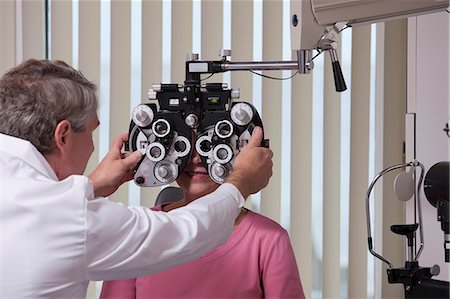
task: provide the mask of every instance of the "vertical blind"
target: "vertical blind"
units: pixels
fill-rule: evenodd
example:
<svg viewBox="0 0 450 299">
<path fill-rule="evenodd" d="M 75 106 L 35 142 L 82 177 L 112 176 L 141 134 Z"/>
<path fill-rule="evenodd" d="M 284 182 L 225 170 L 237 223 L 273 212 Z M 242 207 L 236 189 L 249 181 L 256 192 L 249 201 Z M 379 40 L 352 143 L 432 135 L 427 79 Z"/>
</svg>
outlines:
<svg viewBox="0 0 450 299">
<path fill-rule="evenodd" d="M 384 268 L 368 256 L 364 199 L 369 181 L 385 166 L 402 161 L 404 103 L 405 99 L 406 21 L 396 21 L 374 25 L 367 25 L 344 30 L 339 39 L 341 62 L 349 90 L 342 93 L 335 92 L 330 60 L 326 53 L 316 58 L 313 73 L 309 75 L 297 75 L 289 80 L 272 80 L 244 71 L 213 75 L 209 82 L 227 82 L 234 88 L 240 88 L 241 100 L 252 102 L 258 109 L 263 119 L 266 136 L 274 153 L 274 173 L 268 187 L 250 198 L 248 206 L 282 224 L 289 232 L 307 298 L 397 298 L 402 296 L 401 286 L 387 285 Z M 231 0 L 192 1 L 186 0 L 149 1 L 141 0 L 127 1 L 103 0 L 33 1 L 0 1 L 0 69 L 2 73 L 28 58 L 64 60 L 80 70 L 99 87 L 99 112 L 100 126 L 94 136 L 96 149 L 85 172 L 90 172 L 106 153 L 114 137 L 128 130 L 130 112 L 137 104 L 147 101 L 147 92 L 153 83 L 183 83 L 186 53 L 196 52 L 204 60 L 217 60 L 221 49 L 232 48 L 231 61 L 286 60 L 296 59 L 291 54 L 289 40 L 289 1 Z M 400 221 L 404 217 L 402 204 L 389 201 L 391 196 L 386 182 L 376 194 L 374 233 L 377 250 L 396 255 L 397 264 L 402 262 L 403 246 L 401 240 L 383 240 L 381 232 L 391 220 Z M 159 188 L 139 188 L 130 183 L 121 187 L 111 198 L 124 204 L 152 206 Z M 292 76 L 291 71 L 265 71 L 264 75 L 280 78 Z M 90 284 L 88 298 L 98 297 L 99 284 Z"/>
</svg>

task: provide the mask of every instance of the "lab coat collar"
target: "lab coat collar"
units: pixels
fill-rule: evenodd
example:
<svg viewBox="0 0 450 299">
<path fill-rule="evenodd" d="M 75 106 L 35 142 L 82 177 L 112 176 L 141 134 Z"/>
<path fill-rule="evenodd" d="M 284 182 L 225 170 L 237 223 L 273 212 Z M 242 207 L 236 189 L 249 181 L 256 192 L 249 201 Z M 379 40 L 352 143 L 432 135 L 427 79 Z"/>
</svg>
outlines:
<svg viewBox="0 0 450 299">
<path fill-rule="evenodd" d="M 29 141 L 15 137 L 0 133 L 0 153 L 6 153 L 17 158 L 22 160 L 33 168 L 37 170 L 46 176 L 56 181 L 59 180 L 55 172 L 52 168 L 48 162 L 40 152 Z"/>
</svg>

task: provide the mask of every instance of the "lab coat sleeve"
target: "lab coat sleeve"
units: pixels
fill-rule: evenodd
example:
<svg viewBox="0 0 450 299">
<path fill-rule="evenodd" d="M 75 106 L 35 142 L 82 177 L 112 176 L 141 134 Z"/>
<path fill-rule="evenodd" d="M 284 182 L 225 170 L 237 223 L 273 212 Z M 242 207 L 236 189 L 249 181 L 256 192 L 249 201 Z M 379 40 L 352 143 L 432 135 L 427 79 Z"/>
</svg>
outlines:
<svg viewBox="0 0 450 299">
<path fill-rule="evenodd" d="M 97 198 L 86 202 L 86 242 L 85 246 L 86 276 L 88 280 L 106 280 L 123 279 L 153 274 L 200 257 L 210 250 L 223 244 L 231 233 L 234 222 L 244 201 L 239 191 L 232 184 L 223 184 L 216 191 L 201 198 L 181 208 L 175 209 L 169 212 L 153 211 L 145 207 L 137 207 L 127 208 L 120 204 L 112 202 L 104 198 Z"/>
</svg>

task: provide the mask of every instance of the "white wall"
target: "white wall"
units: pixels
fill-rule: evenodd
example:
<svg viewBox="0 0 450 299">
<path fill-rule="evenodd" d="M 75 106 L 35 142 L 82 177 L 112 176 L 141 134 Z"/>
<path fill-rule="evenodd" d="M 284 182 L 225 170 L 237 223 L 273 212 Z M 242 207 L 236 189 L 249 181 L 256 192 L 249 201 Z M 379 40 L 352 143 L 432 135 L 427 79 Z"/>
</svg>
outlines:
<svg viewBox="0 0 450 299">
<path fill-rule="evenodd" d="M 449 71 L 450 65 L 450 15 L 446 12 L 433 14 L 409 19 L 408 37 L 409 41 L 408 56 L 408 113 L 410 113 L 411 119 L 407 125 L 407 135 L 406 156 L 407 161 L 414 157 L 414 147 L 412 118 L 415 113 L 416 121 L 416 132 L 415 137 L 416 153 L 415 157 L 424 164 L 426 171 L 438 161 L 450 161 L 449 148 L 449 139 L 443 130 L 445 123 L 449 121 L 450 75 Z M 436 219 L 437 215 L 436 209 L 427 201 L 422 188 L 421 193 L 422 203 L 424 238 L 425 245 L 424 250 L 419 259 L 420 266 L 426 267 L 438 264 L 441 269 L 441 274 L 435 278 L 448 281 L 450 277 L 449 264 L 444 262 L 443 235 L 440 224 Z M 415 207 L 410 203 L 407 208 L 408 223 L 413 223 L 412 215 Z"/>
</svg>

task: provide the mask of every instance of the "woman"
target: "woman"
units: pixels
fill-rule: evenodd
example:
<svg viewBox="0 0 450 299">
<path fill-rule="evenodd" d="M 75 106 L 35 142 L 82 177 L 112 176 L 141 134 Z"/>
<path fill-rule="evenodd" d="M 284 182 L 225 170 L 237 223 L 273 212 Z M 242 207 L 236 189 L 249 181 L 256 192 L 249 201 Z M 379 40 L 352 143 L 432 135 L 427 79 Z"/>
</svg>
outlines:
<svg viewBox="0 0 450 299">
<path fill-rule="evenodd" d="M 126 280 L 104 282 L 102 291 L 101 298 L 226 298 L 304 298 L 303 291 L 294 255 L 287 232 L 277 223 L 263 216 L 243 208 L 236 219 L 234 229 L 232 234 L 225 244 L 209 252 L 198 260 L 173 268 L 167 271 L 150 276 Z M 156 207 L 155 210 L 166 212 L 185 205 L 216 189 L 219 185 L 212 180 L 204 167 L 198 154 L 194 152 L 183 173 L 178 177 L 177 182 L 184 193 L 184 199 L 174 203 Z"/>
</svg>

